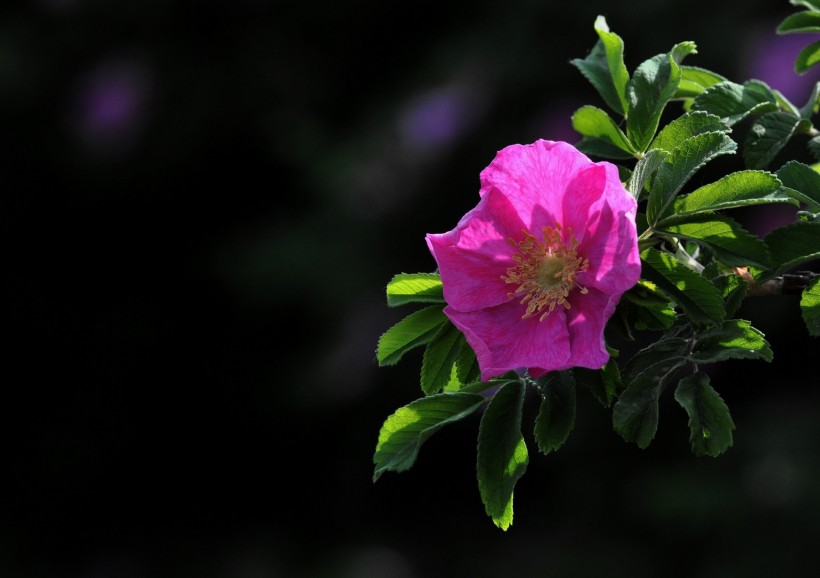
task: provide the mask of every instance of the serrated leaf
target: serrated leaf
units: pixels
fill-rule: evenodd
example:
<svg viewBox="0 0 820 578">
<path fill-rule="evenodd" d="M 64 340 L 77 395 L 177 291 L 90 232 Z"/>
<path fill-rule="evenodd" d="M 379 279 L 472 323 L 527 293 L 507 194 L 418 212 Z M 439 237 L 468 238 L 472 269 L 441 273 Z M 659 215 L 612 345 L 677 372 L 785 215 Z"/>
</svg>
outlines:
<svg viewBox="0 0 820 578">
<path fill-rule="evenodd" d="M 752 80 L 741 85 L 730 81 L 726 81 L 713 85 L 695 98 L 691 107 L 691 111 L 702 110 L 719 116 L 723 122 L 731 126 L 744 118 L 748 115 L 777 110 L 778 106 L 776 97 L 768 86 L 764 83 Z"/>
<path fill-rule="evenodd" d="M 380 366 L 396 365 L 405 353 L 416 347 L 429 343 L 447 320 L 440 306 L 430 306 L 411 314 L 393 326 L 379 338 L 377 352 L 377 360 Z"/>
<path fill-rule="evenodd" d="M 465 339 L 461 349 L 461 353 L 456 361 L 457 372 L 461 383 L 466 384 L 480 381 L 480 370 L 476 356 L 474 352 Z"/>
<path fill-rule="evenodd" d="M 444 393 L 419 399 L 399 409 L 388 417 L 381 428 L 373 460 L 375 465 L 374 482 L 386 471 L 402 472 L 408 469 L 414 464 L 420 448 L 425 441 L 443 426 L 463 419 L 477 410 L 486 400 L 481 394 L 456 392 Z"/>
<path fill-rule="evenodd" d="M 781 188 L 781 182 L 776 176 L 769 172 L 753 170 L 746 170 L 732 173 L 712 183 L 702 186 L 691 193 L 676 199 L 670 220 L 675 220 L 688 215 L 708 211 L 715 211 L 768 203 L 786 203 L 795 204 L 790 195 Z"/>
<path fill-rule="evenodd" d="M 629 314 L 632 324 L 636 329 L 643 330 L 657 331 L 667 329 L 673 324 L 677 316 L 672 303 L 654 284 L 642 278 L 637 284 L 623 295 L 622 300 L 632 303 Z"/>
<path fill-rule="evenodd" d="M 788 113 L 779 111 L 766 113 L 756 120 L 748 132 L 744 145 L 743 155 L 747 167 L 761 169 L 766 167 L 776 156 L 789 140 L 807 121 Z"/>
<path fill-rule="evenodd" d="M 521 433 L 521 423 L 525 386 L 521 381 L 507 383 L 496 392 L 485 411 L 480 424 L 478 439 L 477 474 L 479 490 L 486 512 L 497 526 L 503 530 L 507 530 L 513 521 L 513 497 L 514 487 L 519 478 L 525 473 L 528 462 L 528 453 L 525 441 Z"/>
<path fill-rule="evenodd" d="M 689 341 L 683 338 L 667 335 L 643 348 L 632 357 L 624 367 L 621 373 L 624 382 L 629 383 L 633 381 L 642 373 L 647 369 L 667 359 L 678 357 L 683 357 L 687 354 L 689 346 Z"/>
<path fill-rule="evenodd" d="M 769 249 L 775 268 L 771 273 L 766 275 L 767 278 L 780 274 L 802 263 L 820 258 L 820 222 L 797 222 L 774 230 L 765 237 L 765 241 Z"/>
<path fill-rule="evenodd" d="M 645 151 L 655 135 L 661 115 L 666 105 L 675 94 L 679 85 L 681 76 L 680 64 L 687 55 L 696 53 L 696 46 L 692 41 L 676 44 L 668 54 L 659 54 L 639 65 L 628 85 L 627 94 L 629 105 L 629 115 L 627 119 L 627 134 L 629 139 L 639 151 Z"/>
<path fill-rule="evenodd" d="M 576 367 L 572 369 L 576 383 L 586 387 L 603 407 L 610 407 L 615 399 L 622 389 L 622 383 L 620 374 L 620 370 L 616 361 L 611 357 L 607 362 L 604 367 L 598 370 Z"/>
<path fill-rule="evenodd" d="M 434 273 L 426 273 L 406 274 L 402 273 L 394 276 L 388 284 L 386 289 L 388 306 L 393 307 L 415 302 L 428 303 L 444 303 L 443 286 L 439 275 Z"/>
<path fill-rule="evenodd" d="M 804 74 L 812 67 L 819 63 L 820 63 L 820 41 L 816 41 L 803 48 L 796 58 L 794 66 L 795 72 L 800 75 Z"/>
<path fill-rule="evenodd" d="M 624 43 L 618 35 L 610 31 L 604 16 L 599 15 L 596 19 L 594 27 L 603 45 L 608 69 L 610 74 L 610 80 L 621 108 L 612 108 L 624 117 L 628 115 L 628 104 L 626 96 L 626 90 L 629 80 L 629 75 L 623 59 Z"/>
<path fill-rule="evenodd" d="M 812 138 L 808 141 L 807 147 L 814 158 L 820 160 L 820 136 Z"/>
<path fill-rule="evenodd" d="M 613 413 L 612 417 L 614 430 L 627 441 L 635 442 L 642 449 L 648 447 L 654 437 L 657 430 L 659 414 L 659 398 L 665 385 L 678 368 L 685 364 L 684 357 L 671 357 L 650 366 L 643 371 L 632 381 L 628 384 L 613 408 Z"/>
<path fill-rule="evenodd" d="M 698 95 L 713 85 L 728 80 L 721 75 L 699 67 L 691 66 L 681 66 L 681 79 L 677 90 L 673 98 L 678 99 L 689 99 Z"/>
<path fill-rule="evenodd" d="M 632 155 L 613 145 L 609 142 L 595 137 L 585 137 L 574 145 L 576 149 L 591 157 L 594 157 L 613 160 L 625 160 L 634 158 Z"/>
<path fill-rule="evenodd" d="M 802 315 L 809 334 L 816 337 L 820 336 L 820 277 L 816 277 L 802 292 L 800 304 Z"/>
<path fill-rule="evenodd" d="M 810 120 L 814 113 L 820 112 L 820 80 L 814 84 L 811 95 L 804 106 L 800 110 L 800 114 L 801 118 Z M 811 140 L 816 140 L 820 137 L 815 137 Z M 816 154 L 814 158 L 818 158 Z M 811 147 L 811 141 L 810 143 L 810 149 Z"/>
<path fill-rule="evenodd" d="M 448 322 L 443 326 L 426 347 L 424 352 L 420 378 L 421 388 L 425 395 L 430 395 L 438 392 L 447 385 L 450 379 L 452 369 L 460 355 L 465 342 L 463 335 L 458 328 Z"/>
<path fill-rule="evenodd" d="M 710 384 L 709 376 L 702 371 L 680 380 L 674 394 L 675 399 L 686 411 L 689 417 L 690 441 L 692 451 L 695 455 L 716 457 L 733 445 L 732 432 L 735 427 L 728 408 L 723 400 Z"/>
<path fill-rule="evenodd" d="M 645 266 L 642 270 L 642 277 L 654 283 L 673 301 L 680 307 L 693 323 L 706 325 L 720 323 L 724 318 L 725 314 L 722 297 L 717 289 L 705 278 L 680 263 L 670 254 L 650 248 L 643 251 L 641 255 L 642 261 Z"/>
<path fill-rule="evenodd" d="M 686 221 L 673 224 L 658 225 L 659 231 L 668 233 L 676 237 L 692 241 L 703 247 L 709 248 L 719 260 L 728 265 L 737 266 L 747 266 L 751 265 L 763 268 L 770 266 L 770 259 L 766 245 L 761 239 L 749 233 L 735 221 L 727 216 L 712 214 L 701 214 L 699 215 L 690 215 Z"/>
<path fill-rule="evenodd" d="M 773 358 L 773 353 L 762 332 L 751 326 L 749 321 L 737 319 L 731 319 L 723 322 L 720 326 L 709 329 L 698 334 L 689 360 L 699 363 L 712 363 L 732 359 L 758 359 L 771 362 Z"/>
<path fill-rule="evenodd" d="M 576 409 L 576 394 L 574 378 L 572 371 L 551 372 L 544 377 L 538 380 L 542 399 L 539 412 L 535 422 L 534 436 L 539 449 L 542 453 L 547 454 L 560 448 L 565 442 L 574 426 Z"/>
<path fill-rule="evenodd" d="M 657 169 L 669 155 L 669 152 L 659 149 L 653 149 L 637 162 L 626 187 L 637 201 L 640 199 L 645 188 L 650 185 L 651 180 L 654 176 Z"/>
<path fill-rule="evenodd" d="M 713 284 L 718 288 L 724 300 L 727 318 L 734 316 L 746 296 L 750 284 L 742 277 L 733 274 L 731 275 L 721 275 L 712 280 Z"/>
<path fill-rule="evenodd" d="M 711 132 L 700 134 L 687 139 L 670 154 L 658 168 L 647 205 L 647 218 L 650 223 L 656 223 L 667 214 L 677 194 L 698 169 L 717 156 L 734 153 L 737 147 L 736 143 L 722 132 Z"/>
<path fill-rule="evenodd" d="M 672 152 L 686 140 L 696 135 L 708 132 L 730 132 L 729 127 L 722 122 L 718 116 L 701 111 L 696 111 L 682 115 L 665 126 L 657 135 L 650 145 L 649 150 L 657 148 Z"/>
<path fill-rule="evenodd" d="M 627 138 L 611 117 L 603 110 L 596 107 L 587 105 L 580 108 L 572 115 L 572 125 L 575 130 L 584 136 L 603 140 L 632 156 L 637 152 Z"/>
<path fill-rule="evenodd" d="M 814 212 L 820 212 L 820 174 L 807 165 L 794 160 L 785 164 L 777 171 L 777 175 L 784 187 L 788 187 L 785 192 L 801 202 L 807 205 L 807 209 Z"/>
<path fill-rule="evenodd" d="M 811 10 L 794 13 L 785 18 L 776 29 L 777 34 L 786 34 L 810 32 L 820 32 L 820 13 Z"/>
</svg>

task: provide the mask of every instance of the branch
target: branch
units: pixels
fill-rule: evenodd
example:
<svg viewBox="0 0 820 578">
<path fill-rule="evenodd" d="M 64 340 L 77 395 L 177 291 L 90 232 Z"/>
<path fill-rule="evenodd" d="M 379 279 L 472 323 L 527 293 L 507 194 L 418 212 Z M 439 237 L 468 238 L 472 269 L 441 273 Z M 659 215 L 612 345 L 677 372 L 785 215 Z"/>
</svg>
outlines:
<svg viewBox="0 0 820 578">
<path fill-rule="evenodd" d="M 800 271 L 776 277 L 761 284 L 750 283 L 747 296 L 784 295 L 794 295 L 801 294 L 814 278 L 820 276 L 820 273 L 805 271 Z"/>
</svg>

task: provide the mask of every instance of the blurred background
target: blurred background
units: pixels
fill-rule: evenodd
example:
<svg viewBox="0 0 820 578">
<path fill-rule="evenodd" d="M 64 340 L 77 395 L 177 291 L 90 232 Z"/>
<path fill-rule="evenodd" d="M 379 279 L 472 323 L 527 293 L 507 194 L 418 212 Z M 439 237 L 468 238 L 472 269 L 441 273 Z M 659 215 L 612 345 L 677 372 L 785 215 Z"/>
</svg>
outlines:
<svg viewBox="0 0 820 578">
<path fill-rule="evenodd" d="M 335 2 L 120 0 L 29 0 L 0 7 L 0 78 L 6 327 L 0 526 L 0 576 L 45 578 L 264 577 L 429 578 L 460 576 L 795 576 L 820 558 L 820 389 L 810 367 L 819 351 L 802 324 L 795 296 L 758 299 L 740 311 L 766 334 L 775 352 L 775 362 L 724 363 L 712 370 L 713 383 L 729 404 L 737 426 L 734 448 L 716 460 L 690 454 L 685 413 L 666 392 L 657 439 L 646 451 L 624 442 L 611 429 L 609 413 L 581 390 L 575 431 L 562 451 L 545 457 L 531 449 L 530 468 L 515 490 L 515 524 L 504 534 L 484 515 L 473 470 L 478 416 L 441 431 L 425 445 L 413 470 L 372 481 L 372 456 L 381 422 L 397 408 L 418 397 L 419 350 L 395 368 L 377 368 L 374 351 L 379 335 L 408 311 L 387 309 L 383 289 L 394 273 L 434 270 L 423 235 L 449 230 L 477 200 L 479 173 L 505 145 L 543 138 L 576 141 L 568 118 L 577 107 L 602 102 L 569 60 L 585 56 L 597 38 L 592 24 L 599 13 L 625 41 L 628 69 L 684 40 L 695 40 L 700 52 L 686 60 L 738 81 L 761 78 L 803 106 L 814 79 L 794 75 L 791 64 L 808 36 L 775 36 L 774 27 L 795 9 L 784 0 L 747 0 L 740 11 L 731 2 L 662 0 L 555 2 L 545 0 L 399 3 L 358 0 Z M 747 213 L 747 227 L 761 234 L 793 218 L 793 210 Z M 538 406 L 530 398 L 525 418 L 530 425 Z"/>
</svg>

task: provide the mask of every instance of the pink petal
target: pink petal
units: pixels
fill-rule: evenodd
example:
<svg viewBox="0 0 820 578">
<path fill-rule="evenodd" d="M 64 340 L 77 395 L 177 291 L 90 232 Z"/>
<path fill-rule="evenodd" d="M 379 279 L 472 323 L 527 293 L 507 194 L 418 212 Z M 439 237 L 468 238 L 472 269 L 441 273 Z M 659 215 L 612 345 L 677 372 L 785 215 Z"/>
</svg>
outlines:
<svg viewBox="0 0 820 578">
<path fill-rule="evenodd" d="M 528 145 L 511 145 L 498 152 L 494 160 L 481 174 L 481 195 L 485 195 L 493 188 L 499 189 L 510 201 L 529 232 L 538 232 L 542 226 L 553 226 L 564 221 L 564 197 L 579 172 L 593 163 L 568 143 L 540 140 Z"/>
<path fill-rule="evenodd" d="M 522 319 L 525 309 L 517 300 L 479 311 L 461 312 L 447 306 L 443 311 L 464 334 L 469 344 L 476 353 L 483 381 L 515 369 L 530 368 L 566 369 L 572 365 L 568 363 L 570 356 L 570 344 L 564 308 L 554 310 L 543 322 L 536 318 Z"/>
<path fill-rule="evenodd" d="M 509 300 L 508 294 L 512 288 L 501 278 L 514 263 L 512 256 L 516 251 L 507 240 L 511 238 L 521 238 L 524 226 L 508 199 L 496 189 L 483 197 L 475 208 L 464 216 L 455 229 L 447 233 L 427 235 L 427 243 L 437 262 L 442 279 L 445 299 L 449 306 L 460 311 L 471 311 L 500 304 Z"/>
<path fill-rule="evenodd" d="M 596 288 L 610 295 L 620 294 L 636 284 L 640 275 L 640 261 L 635 223 L 636 203 L 630 194 L 624 190 L 616 174 L 614 183 L 608 175 L 605 193 L 603 197 L 604 201 L 598 210 L 594 220 L 589 223 L 586 234 L 578 249 L 579 255 L 589 260 L 589 269 L 577 275 L 579 284 L 589 288 Z M 616 171 L 613 165 L 612 170 Z"/>
<path fill-rule="evenodd" d="M 608 320 L 614 312 L 619 296 L 611 296 L 591 288 L 587 294 L 576 293 L 570 300 L 572 306 L 567 312 L 567 316 L 571 353 L 569 362 L 571 366 L 599 369 L 609 360 L 609 354 L 605 347 L 604 334 L 604 329 Z"/>
</svg>

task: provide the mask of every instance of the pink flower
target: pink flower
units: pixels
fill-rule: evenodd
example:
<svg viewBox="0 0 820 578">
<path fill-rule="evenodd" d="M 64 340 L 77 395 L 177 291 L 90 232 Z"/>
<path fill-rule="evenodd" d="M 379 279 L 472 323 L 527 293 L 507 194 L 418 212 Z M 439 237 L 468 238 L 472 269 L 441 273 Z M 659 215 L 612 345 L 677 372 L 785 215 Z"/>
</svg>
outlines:
<svg viewBox="0 0 820 578">
<path fill-rule="evenodd" d="M 573 367 L 601 368 L 609 358 L 604 342 L 603 331 L 623 292 L 636 285 L 641 271 L 635 222 L 636 202 L 622 186 L 616 166 L 606 162 L 594 163 L 568 143 L 541 140 L 529 145 L 513 145 L 501 150 L 481 175 L 480 202 L 448 233 L 427 235 L 427 243 L 438 264 L 447 306 L 443 311 L 462 332 L 476 354 L 484 381 L 512 370 L 527 369 L 532 377 Z"/>
</svg>

